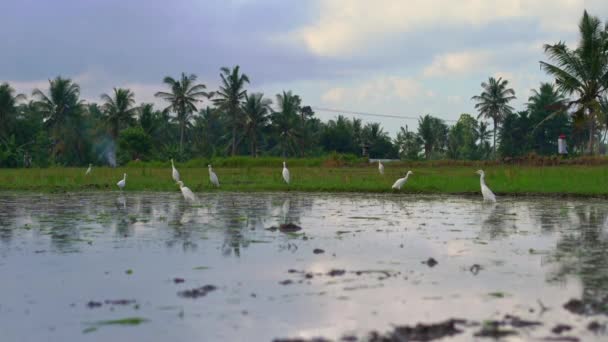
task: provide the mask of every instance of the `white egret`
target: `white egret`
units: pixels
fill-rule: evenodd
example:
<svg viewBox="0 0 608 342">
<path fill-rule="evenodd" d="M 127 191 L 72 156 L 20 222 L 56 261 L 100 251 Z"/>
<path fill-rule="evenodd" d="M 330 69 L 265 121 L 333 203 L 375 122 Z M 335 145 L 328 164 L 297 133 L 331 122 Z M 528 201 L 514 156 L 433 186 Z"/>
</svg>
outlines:
<svg viewBox="0 0 608 342">
<path fill-rule="evenodd" d="M 380 174 L 383 175 L 384 173 L 384 166 L 379 160 L 378 163 L 378 169 Z"/>
<path fill-rule="evenodd" d="M 89 175 L 91 173 L 92 169 L 92 164 L 89 164 L 88 168 L 85 173 L 85 175 Z"/>
<path fill-rule="evenodd" d="M 285 182 L 289 185 L 290 181 L 290 173 L 286 165 L 286 163 L 284 160 L 283 165 L 282 176 Z"/>
<path fill-rule="evenodd" d="M 118 182 L 117 185 L 120 188 L 121 192 L 126 185 L 126 181 L 127 175 L 125 172 L 123 175 L 123 179 Z"/>
<path fill-rule="evenodd" d="M 477 170 L 476 173 L 480 175 L 480 179 L 481 191 L 484 201 L 495 202 L 496 202 L 496 198 L 494 194 L 485 183 L 485 174 L 483 170 Z"/>
<path fill-rule="evenodd" d="M 208 165 L 209 175 L 210 182 L 215 186 L 218 187 L 220 187 L 219 179 L 213 170 L 211 165 Z"/>
<path fill-rule="evenodd" d="M 412 171 L 408 171 L 405 176 L 405 177 L 399 179 L 392 185 L 392 189 L 399 190 L 400 190 L 402 186 L 406 183 L 410 175 L 414 174 L 413 173 Z"/>
<path fill-rule="evenodd" d="M 197 198 L 195 195 L 188 187 L 184 186 L 184 183 L 181 181 L 179 181 L 177 182 L 179 186 L 184 198 L 188 201 L 189 201 L 193 202 L 197 200 Z"/>
<path fill-rule="evenodd" d="M 177 169 L 175 168 L 173 159 L 171 159 L 172 171 L 172 177 L 175 182 L 179 182 L 180 180 L 180 175 Z"/>
</svg>

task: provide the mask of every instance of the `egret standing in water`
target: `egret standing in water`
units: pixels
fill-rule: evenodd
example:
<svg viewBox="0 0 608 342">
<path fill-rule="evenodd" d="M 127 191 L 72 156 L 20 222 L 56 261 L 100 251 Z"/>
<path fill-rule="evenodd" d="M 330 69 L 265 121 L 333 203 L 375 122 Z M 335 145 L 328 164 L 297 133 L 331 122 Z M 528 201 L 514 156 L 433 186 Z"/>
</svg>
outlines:
<svg viewBox="0 0 608 342">
<path fill-rule="evenodd" d="M 195 195 L 188 187 L 184 186 L 184 183 L 181 181 L 179 181 L 177 182 L 183 195 L 184 199 L 185 199 L 188 201 L 193 202 L 197 200 L 197 198 Z"/>
<path fill-rule="evenodd" d="M 180 180 L 180 175 L 177 169 L 175 168 L 173 159 L 171 159 L 172 171 L 172 177 L 175 182 L 179 182 Z"/>
<path fill-rule="evenodd" d="M 123 175 L 123 179 L 118 182 L 117 185 L 120 189 L 122 191 L 126 185 L 126 181 L 127 175 L 125 172 Z"/>
<path fill-rule="evenodd" d="M 382 161 L 378 161 L 378 169 L 380 174 L 383 175 L 384 173 L 384 165 L 380 162 Z"/>
<path fill-rule="evenodd" d="M 484 201 L 492 202 L 496 202 L 496 198 L 494 194 L 485 183 L 485 174 L 483 170 L 477 170 L 476 173 L 480 175 L 480 179 L 481 191 Z"/>
<path fill-rule="evenodd" d="M 91 173 L 92 169 L 92 164 L 89 164 L 88 168 L 85 173 L 85 175 L 89 175 Z"/>
<path fill-rule="evenodd" d="M 406 183 L 410 175 L 414 174 L 413 173 L 412 171 L 408 171 L 405 177 L 399 179 L 392 185 L 392 189 L 399 190 L 400 190 L 402 186 Z"/>
<path fill-rule="evenodd" d="M 285 182 L 289 185 L 290 181 L 290 173 L 286 165 L 286 163 L 284 160 L 283 165 L 282 176 Z"/>
<path fill-rule="evenodd" d="M 208 165 L 209 175 L 210 181 L 214 186 L 219 187 L 220 187 L 219 179 L 213 170 L 211 165 Z"/>
</svg>

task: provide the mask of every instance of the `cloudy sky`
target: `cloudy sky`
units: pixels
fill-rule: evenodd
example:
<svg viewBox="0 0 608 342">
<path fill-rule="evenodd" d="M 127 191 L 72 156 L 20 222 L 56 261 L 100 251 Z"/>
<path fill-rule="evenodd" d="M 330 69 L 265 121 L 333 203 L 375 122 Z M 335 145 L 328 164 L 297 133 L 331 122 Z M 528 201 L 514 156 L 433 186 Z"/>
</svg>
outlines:
<svg viewBox="0 0 608 342">
<path fill-rule="evenodd" d="M 479 84 L 490 76 L 502 76 L 510 81 L 518 97 L 516 108 L 521 108 L 532 88 L 549 79 L 539 70 L 539 60 L 545 60 L 541 45 L 559 41 L 576 42 L 578 21 L 584 9 L 604 20 L 608 18 L 608 1 L 600 0 L 224 0 L 0 0 L 0 16 L 2 49 L 0 55 L 0 82 L 7 81 L 20 91 L 29 94 L 34 87 L 46 88 L 48 79 L 60 75 L 74 79 L 81 85 L 83 97 L 96 102 L 101 94 L 119 86 L 133 89 L 139 102 L 157 102 L 152 95 L 162 88 L 161 79 L 167 75 L 177 76 L 181 72 L 195 73 L 211 89 L 217 87 L 220 67 L 238 65 L 251 77 L 250 90 L 263 92 L 270 98 L 285 88 L 301 95 L 305 103 L 314 107 L 415 117 L 427 113 L 449 120 L 457 119 L 461 112 L 475 113 L 470 97 L 480 92 Z M 415 119 L 360 117 L 366 121 L 379 121 L 393 134 L 401 126 L 416 127 Z M 336 113 L 316 111 L 322 119 L 334 118 Z"/>
</svg>

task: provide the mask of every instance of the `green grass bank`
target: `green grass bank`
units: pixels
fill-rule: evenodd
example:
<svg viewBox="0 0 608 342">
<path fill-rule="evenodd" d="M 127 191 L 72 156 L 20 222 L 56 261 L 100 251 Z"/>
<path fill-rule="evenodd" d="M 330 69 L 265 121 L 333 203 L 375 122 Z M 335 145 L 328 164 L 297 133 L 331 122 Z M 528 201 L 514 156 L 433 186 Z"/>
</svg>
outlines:
<svg viewBox="0 0 608 342">
<path fill-rule="evenodd" d="M 404 193 L 435 193 L 458 194 L 479 192 L 479 177 L 474 173 L 478 165 L 418 165 L 386 164 L 384 176 L 379 174 L 376 165 L 335 167 L 325 166 L 289 166 L 293 182 L 288 187 L 281 178 L 281 164 L 275 167 L 259 166 L 218 166 L 214 168 L 220 180 L 221 188 L 216 190 L 209 184 L 207 167 L 178 167 L 183 181 L 195 192 L 220 191 L 274 191 L 371 192 L 375 193 L 390 192 L 392 183 L 409 169 L 415 173 L 400 192 Z M 117 190 L 116 183 L 126 171 L 128 175 L 126 191 L 177 191 L 179 187 L 171 180 L 171 166 L 156 166 L 141 165 L 113 168 L 96 167 L 90 176 L 85 176 L 85 168 L 5 169 L 0 169 L 0 191 L 39 191 L 43 192 Z M 514 165 L 484 165 L 487 183 L 497 195 L 526 195 L 549 194 L 608 197 L 608 165 L 518 166 Z"/>
</svg>

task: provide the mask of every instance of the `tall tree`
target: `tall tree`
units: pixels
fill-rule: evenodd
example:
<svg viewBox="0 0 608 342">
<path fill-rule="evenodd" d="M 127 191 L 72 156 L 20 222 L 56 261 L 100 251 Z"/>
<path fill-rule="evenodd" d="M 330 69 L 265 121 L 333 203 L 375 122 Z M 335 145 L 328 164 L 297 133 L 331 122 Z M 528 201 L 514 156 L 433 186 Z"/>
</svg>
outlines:
<svg viewBox="0 0 608 342">
<path fill-rule="evenodd" d="M 85 150 L 81 118 L 84 101 L 80 100 L 80 87 L 69 79 L 58 77 L 53 80 L 49 80 L 49 89 L 47 94 L 38 89 L 33 90 L 32 95 L 37 101 L 37 108 L 42 114 L 45 125 L 50 131 L 50 135 L 53 140 L 52 146 L 53 156 L 64 156 L 63 161 L 69 163 L 75 161 L 72 159 L 78 159 L 79 162 L 83 162 Z"/>
<path fill-rule="evenodd" d="M 476 101 L 475 107 L 479 112 L 478 119 L 481 117 L 492 120 L 494 125 L 493 144 L 493 152 L 496 157 L 496 133 L 499 125 L 505 116 L 512 113 L 513 109 L 508 103 L 516 98 L 514 89 L 508 87 L 508 81 L 501 78 L 495 79 L 494 77 L 490 77 L 487 83 L 482 81 L 481 86 L 483 90 L 481 94 L 472 97 L 472 100 Z"/>
<path fill-rule="evenodd" d="M 192 114 L 197 111 L 197 103 L 202 101 L 203 98 L 207 98 L 211 95 L 203 90 L 207 88 L 203 83 L 196 84 L 197 76 L 194 74 L 187 75 L 182 72 L 180 79 L 176 80 L 168 76 L 163 79 L 163 83 L 170 87 L 170 92 L 157 92 L 154 96 L 161 98 L 171 104 L 164 111 L 171 111 L 177 114 L 177 119 L 179 123 L 180 133 L 180 139 L 179 148 L 180 154 L 183 153 L 183 146 L 185 130 Z"/>
<path fill-rule="evenodd" d="M 568 119 L 563 109 L 564 96 L 551 84 L 547 83 L 541 83 L 540 88 L 532 90 L 532 95 L 529 97 L 527 106 L 529 114 L 529 119 L 534 127 L 530 137 L 532 145 L 538 154 L 544 155 L 548 155 L 557 153 L 557 140 L 559 135 L 567 133 Z"/>
<path fill-rule="evenodd" d="M 301 100 L 299 96 L 294 94 L 290 91 L 283 91 L 282 94 L 276 94 L 277 100 L 278 111 L 272 114 L 272 122 L 278 137 L 279 147 L 283 156 L 286 156 L 289 151 L 297 155 L 300 146 L 298 143 L 299 137 L 298 122 L 299 118 L 298 114 L 301 106 Z"/>
<path fill-rule="evenodd" d="M 21 94 L 15 94 L 15 90 L 7 83 L 2 83 L 0 86 L 0 139 L 7 139 L 9 135 L 11 125 L 14 121 L 17 113 L 17 106 L 18 102 L 26 99 L 25 95 Z"/>
<path fill-rule="evenodd" d="M 248 75 L 240 73 L 240 68 L 238 65 L 233 68 L 223 67 L 221 69 L 220 77 L 222 82 L 219 89 L 214 95 L 218 96 L 214 99 L 214 103 L 228 116 L 230 125 L 232 129 L 231 146 L 231 155 L 236 155 L 237 149 L 237 132 L 242 123 L 242 118 L 241 101 L 245 98 L 247 93 L 244 86 L 249 83 Z"/>
<path fill-rule="evenodd" d="M 272 102 L 270 99 L 264 99 L 262 93 L 253 93 L 255 94 L 247 95 L 241 109 L 245 116 L 245 134 L 249 140 L 250 146 L 250 152 L 252 157 L 257 157 L 258 148 L 257 147 L 259 139 L 260 139 L 261 131 L 268 123 L 271 110 L 270 106 Z"/>
<path fill-rule="evenodd" d="M 414 160 L 419 160 L 422 142 L 415 132 L 408 131 L 407 127 L 401 127 L 397 135 L 395 142 L 398 148 L 400 157 L 401 159 Z"/>
<path fill-rule="evenodd" d="M 425 159 L 431 159 L 434 152 L 441 152 L 446 142 L 448 129 L 446 124 L 440 119 L 428 114 L 418 119 L 418 136 L 422 139 L 424 148 Z"/>
<path fill-rule="evenodd" d="M 566 107 L 576 106 L 575 118 L 582 118 L 588 126 L 589 132 L 588 150 L 590 154 L 594 153 L 596 124 L 598 120 L 598 111 L 599 99 L 608 88 L 608 25 L 604 28 L 599 18 L 591 16 L 585 10 L 579 24 L 579 31 L 580 35 L 578 46 L 574 49 L 570 49 L 563 41 L 555 44 L 548 44 L 544 45 L 545 52 L 554 64 L 540 61 L 541 68 L 556 79 L 556 84 L 559 90 L 570 96 L 574 95 L 575 99 L 568 103 Z"/>
<path fill-rule="evenodd" d="M 101 95 L 101 100 L 104 102 L 103 109 L 110 131 L 112 137 L 116 142 L 121 128 L 125 128 L 129 125 L 133 123 L 135 114 L 138 109 L 135 105 L 134 93 L 130 89 L 114 88 L 112 96 L 105 93 Z"/>
</svg>

